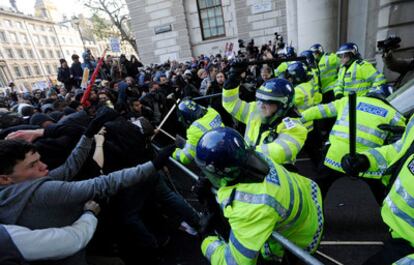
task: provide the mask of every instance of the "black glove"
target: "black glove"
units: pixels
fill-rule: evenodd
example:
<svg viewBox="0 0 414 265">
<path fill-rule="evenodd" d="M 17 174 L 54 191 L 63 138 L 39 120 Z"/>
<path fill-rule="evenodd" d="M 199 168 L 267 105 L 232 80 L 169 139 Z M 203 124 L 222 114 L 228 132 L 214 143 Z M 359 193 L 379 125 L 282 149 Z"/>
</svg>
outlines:
<svg viewBox="0 0 414 265">
<path fill-rule="evenodd" d="M 119 115 L 116 111 L 108 107 L 101 107 L 96 114 L 95 118 L 91 121 L 84 134 L 86 137 L 91 138 L 100 131 L 100 130 L 104 125 L 106 122 L 111 121 L 118 117 Z"/>
<path fill-rule="evenodd" d="M 203 204 L 206 202 L 210 201 L 212 198 L 215 203 L 216 203 L 215 200 L 214 195 L 211 190 L 212 186 L 211 182 L 206 178 L 205 177 L 201 177 L 193 187 L 193 191 L 195 195 L 196 194 L 198 201 Z"/>
<path fill-rule="evenodd" d="M 165 164 L 174 151 L 176 147 L 174 144 L 172 144 L 165 147 L 159 151 L 158 155 L 152 161 L 152 162 L 154 166 L 157 170 L 161 169 Z"/>
<path fill-rule="evenodd" d="M 357 154 L 354 156 L 347 154 L 342 158 L 341 163 L 342 168 L 345 172 L 351 176 L 358 176 L 360 172 L 364 172 L 368 170 L 370 165 L 368 158 L 365 155 Z"/>
<path fill-rule="evenodd" d="M 202 239 L 208 236 L 216 235 L 214 227 L 215 226 L 214 224 L 215 214 L 213 213 L 204 213 L 200 218 L 198 233 Z"/>
<path fill-rule="evenodd" d="M 176 138 L 175 142 L 176 146 L 182 149 L 182 147 L 183 149 L 186 143 L 186 139 L 177 134 L 176 133 L 175 140 Z"/>
<path fill-rule="evenodd" d="M 241 75 L 242 73 L 247 71 L 248 65 L 248 61 L 244 60 L 239 60 L 231 63 L 231 67 L 229 73 L 229 75 L 223 87 L 225 89 L 233 89 L 239 86 L 241 81 Z"/>
</svg>

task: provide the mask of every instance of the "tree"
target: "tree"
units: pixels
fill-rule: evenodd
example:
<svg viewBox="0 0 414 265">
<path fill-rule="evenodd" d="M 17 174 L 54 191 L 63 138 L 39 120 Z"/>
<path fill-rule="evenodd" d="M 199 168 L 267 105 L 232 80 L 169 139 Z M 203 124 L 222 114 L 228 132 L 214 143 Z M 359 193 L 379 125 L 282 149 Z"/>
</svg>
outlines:
<svg viewBox="0 0 414 265">
<path fill-rule="evenodd" d="M 103 14 L 109 18 L 112 23 L 118 30 L 120 34 L 121 41 L 125 41 L 129 43 L 133 48 L 138 55 L 138 52 L 136 40 L 133 35 L 128 24 L 129 17 L 128 14 L 128 10 L 124 1 L 125 0 L 84 0 L 84 5 L 88 8 L 92 10 L 94 14 L 93 19 L 97 24 L 101 25 L 105 24 L 103 19 L 99 18 Z"/>
</svg>

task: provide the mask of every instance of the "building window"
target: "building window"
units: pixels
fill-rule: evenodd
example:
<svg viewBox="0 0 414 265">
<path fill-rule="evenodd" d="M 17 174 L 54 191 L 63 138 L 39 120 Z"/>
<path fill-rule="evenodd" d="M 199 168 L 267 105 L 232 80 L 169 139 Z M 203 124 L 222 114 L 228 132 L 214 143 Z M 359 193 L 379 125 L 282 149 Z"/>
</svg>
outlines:
<svg viewBox="0 0 414 265">
<path fill-rule="evenodd" d="M 54 55 L 52 50 L 48 50 L 49 58 L 54 58 Z"/>
<path fill-rule="evenodd" d="M 23 49 L 17 49 L 17 53 L 19 57 L 19 58 L 24 59 L 25 58 L 24 54 Z"/>
<path fill-rule="evenodd" d="M 220 0 L 197 0 L 198 8 L 203 39 L 207 39 L 211 38 L 224 36 L 225 34 L 224 22 L 222 8 Z"/>
<path fill-rule="evenodd" d="M 20 38 L 23 43 L 28 43 L 28 39 L 26 34 L 22 33 L 20 35 L 21 38 Z"/>
<path fill-rule="evenodd" d="M 42 25 L 40 26 L 41 30 L 41 31 L 45 31 L 45 27 Z"/>
<path fill-rule="evenodd" d="M 18 21 L 19 22 L 15 22 L 17 23 L 17 27 L 21 29 L 23 29 L 23 24 L 22 23 Z"/>
<path fill-rule="evenodd" d="M 33 36 L 35 44 L 40 44 L 40 39 L 38 35 L 35 35 Z"/>
<path fill-rule="evenodd" d="M 16 77 L 22 77 L 22 74 L 19 67 L 17 66 L 15 66 L 13 67 Z"/>
<path fill-rule="evenodd" d="M 8 20 L 5 20 L 5 26 L 8 28 L 12 28 L 12 21 Z"/>
<path fill-rule="evenodd" d="M 42 58 L 46 58 L 46 55 L 44 50 L 40 50 L 41 59 Z"/>
<path fill-rule="evenodd" d="M 26 49 L 26 52 L 28 56 L 28 58 L 34 58 L 34 55 L 32 50 L 30 49 Z"/>
<path fill-rule="evenodd" d="M 66 50 L 66 55 L 69 56 L 70 55 L 70 51 L 68 50 Z"/>
<path fill-rule="evenodd" d="M 30 66 L 26 65 L 28 66 L 24 66 L 24 69 L 26 76 L 32 76 L 32 72 L 31 71 Z"/>
<path fill-rule="evenodd" d="M 48 46 L 49 42 L 48 37 L 47 36 L 43 36 L 44 44 L 47 44 Z"/>
<path fill-rule="evenodd" d="M 51 72 L 51 68 L 50 65 L 46 65 L 46 70 L 48 74 L 49 74 L 53 73 Z"/>
<path fill-rule="evenodd" d="M 34 70 L 36 75 L 41 75 L 40 69 L 38 65 L 34 65 Z"/>
<path fill-rule="evenodd" d="M 66 38 L 62 37 L 62 43 L 65 43 L 65 39 Z"/>
<path fill-rule="evenodd" d="M 0 31 L 0 41 L 3 42 L 7 42 L 7 39 L 4 31 Z"/>
<path fill-rule="evenodd" d="M 14 54 L 12 49 L 10 48 L 6 49 L 6 50 L 8 58 L 14 58 Z"/>
<path fill-rule="evenodd" d="M 17 43 L 17 37 L 15 33 L 11 32 L 9 34 L 11 42 L 13 43 Z"/>
<path fill-rule="evenodd" d="M 56 45 L 57 45 L 57 42 L 55 37 L 51 37 L 52 41 L 53 44 Z"/>
<path fill-rule="evenodd" d="M 56 57 L 59 58 L 61 57 L 61 53 L 57 50 L 55 50 Z"/>
</svg>

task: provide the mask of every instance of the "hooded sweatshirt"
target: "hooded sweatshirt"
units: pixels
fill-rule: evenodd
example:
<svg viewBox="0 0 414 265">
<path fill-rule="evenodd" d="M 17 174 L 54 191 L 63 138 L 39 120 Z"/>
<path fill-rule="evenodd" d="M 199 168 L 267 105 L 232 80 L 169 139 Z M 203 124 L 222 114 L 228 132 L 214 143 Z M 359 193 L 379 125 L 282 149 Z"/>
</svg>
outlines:
<svg viewBox="0 0 414 265">
<path fill-rule="evenodd" d="M 155 173 L 155 169 L 151 161 L 144 164 L 114 172 L 106 176 L 102 176 L 82 181 L 69 182 L 78 172 L 89 154 L 93 139 L 83 136 L 65 163 L 61 166 L 49 172 L 48 176 L 33 180 L 29 180 L 16 184 L 0 186 L 0 223 L 7 224 L 15 224 L 27 227 L 31 229 L 41 229 L 51 227 L 61 227 L 69 225 L 79 218 L 82 213 L 84 203 L 95 198 L 104 198 L 116 194 L 119 190 L 145 181 L 150 176 Z M 81 251 L 71 257 L 57 263 L 58 264 L 86 264 L 84 253 Z"/>
</svg>

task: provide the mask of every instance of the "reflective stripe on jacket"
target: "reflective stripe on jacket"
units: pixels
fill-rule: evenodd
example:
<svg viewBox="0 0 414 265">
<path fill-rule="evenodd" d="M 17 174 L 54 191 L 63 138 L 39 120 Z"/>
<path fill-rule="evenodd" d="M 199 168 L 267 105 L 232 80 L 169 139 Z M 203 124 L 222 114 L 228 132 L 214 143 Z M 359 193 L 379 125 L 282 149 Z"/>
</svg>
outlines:
<svg viewBox="0 0 414 265">
<path fill-rule="evenodd" d="M 389 137 L 389 133 L 377 127 L 381 124 L 387 124 L 392 125 L 405 126 L 405 119 L 397 110 L 378 99 L 370 97 L 357 97 L 357 113 L 356 152 L 363 152 L 373 148 L 382 146 L 385 140 Z M 341 166 L 341 160 L 343 156 L 349 152 L 349 114 L 348 97 L 325 104 L 313 107 L 303 112 L 302 117 L 303 121 L 308 121 L 331 117 L 338 117 L 330 133 L 329 140 L 331 145 L 326 155 L 324 163 L 326 166 L 340 172 L 344 172 Z M 363 176 L 370 178 L 381 178 L 385 170 L 376 170 L 365 172 Z"/>
<path fill-rule="evenodd" d="M 321 85 L 322 86 L 321 91 L 323 94 L 334 89 L 336 82 L 338 74 L 338 70 L 340 66 L 340 61 L 336 54 L 332 53 L 328 54 L 329 53 L 325 53 L 321 58 L 318 64 L 320 73 Z"/>
<path fill-rule="evenodd" d="M 260 129 L 262 124 L 262 120 L 257 110 L 256 102 L 246 102 L 239 99 L 239 87 L 228 90 L 223 90 L 223 107 L 235 118 L 246 125 L 246 128 L 244 138 L 247 144 L 252 147 L 256 147 L 256 150 L 268 156 L 274 161 L 279 164 L 292 163 L 295 161 L 297 155 L 303 146 L 307 135 L 307 130 L 299 120 L 300 119 L 286 118 L 274 128 L 267 129 L 260 134 Z"/>
<path fill-rule="evenodd" d="M 351 91 L 355 91 L 358 96 L 362 96 L 376 89 L 381 85 L 386 83 L 386 80 L 383 74 L 376 70 L 376 68 L 370 63 L 366 61 L 362 60 L 356 60 L 348 67 L 341 66 L 339 70 L 338 77 L 334 90 L 335 96 L 341 94 L 345 96 L 349 94 Z"/>
<path fill-rule="evenodd" d="M 209 106 L 205 115 L 199 119 L 193 122 L 187 130 L 186 133 L 187 140 L 185 145 L 183 149 L 177 148 L 173 154 L 172 157 L 178 161 L 185 165 L 189 164 L 194 160 L 196 152 L 196 147 L 199 140 L 204 133 L 212 129 L 220 127 L 225 127 L 218 112 Z"/>
<path fill-rule="evenodd" d="M 265 180 L 261 183 L 241 183 L 231 186 L 220 188 L 217 194 L 218 200 L 231 227 L 230 238 L 226 241 L 214 236 L 207 237 L 202 244 L 202 252 L 210 261 L 212 265 L 233 264 L 241 264 L 245 265 L 256 264 L 257 258 L 260 253 L 266 260 L 279 260 L 283 255 L 283 249 L 276 241 L 271 238 L 271 234 L 274 230 L 281 234 L 300 247 L 311 253 L 315 252 L 321 238 L 323 227 L 322 201 L 319 189 L 312 180 L 291 172 L 266 158 L 271 169 Z"/>
</svg>

